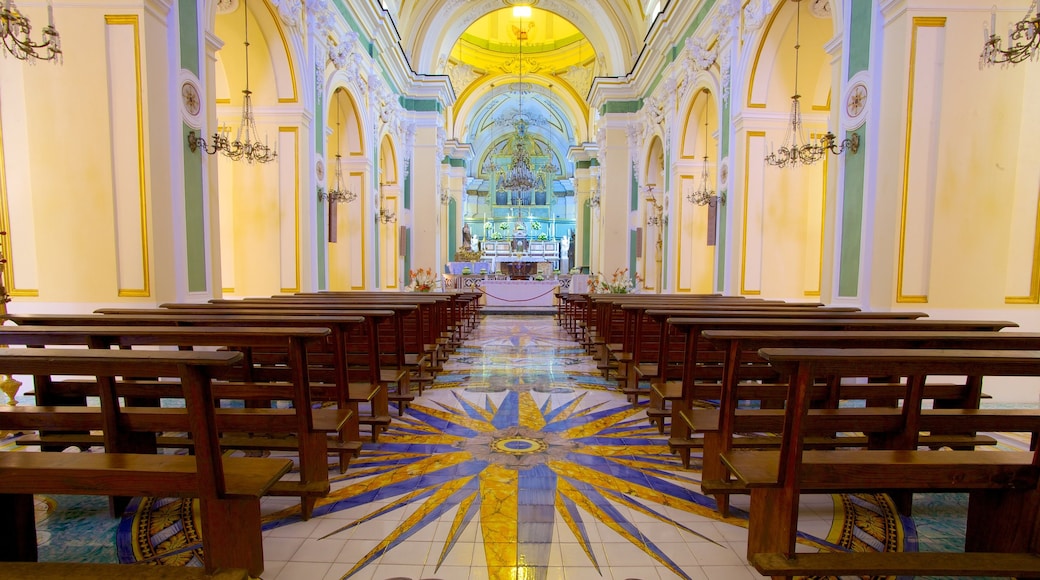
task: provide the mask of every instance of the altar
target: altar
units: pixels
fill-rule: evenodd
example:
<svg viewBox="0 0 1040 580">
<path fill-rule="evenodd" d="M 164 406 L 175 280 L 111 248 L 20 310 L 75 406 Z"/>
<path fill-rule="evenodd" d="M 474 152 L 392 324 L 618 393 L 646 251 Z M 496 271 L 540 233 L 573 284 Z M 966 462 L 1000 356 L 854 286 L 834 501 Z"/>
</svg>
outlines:
<svg viewBox="0 0 1040 580">
<path fill-rule="evenodd" d="M 550 307 L 554 305 L 555 292 L 559 284 L 556 280 L 483 280 L 480 285 L 484 293 L 487 306 L 533 306 Z"/>
</svg>

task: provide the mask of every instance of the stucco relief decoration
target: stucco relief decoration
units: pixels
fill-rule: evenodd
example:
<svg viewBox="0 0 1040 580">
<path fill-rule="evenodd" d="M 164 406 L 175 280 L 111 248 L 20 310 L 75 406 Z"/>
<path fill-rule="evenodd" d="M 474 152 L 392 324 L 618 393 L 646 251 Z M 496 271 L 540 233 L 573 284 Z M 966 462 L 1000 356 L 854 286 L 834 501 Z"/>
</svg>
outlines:
<svg viewBox="0 0 1040 580">
<path fill-rule="evenodd" d="M 315 94 L 317 102 L 324 102 L 324 67 L 322 66 L 320 58 L 315 58 L 314 62 L 315 62 Z"/>
<path fill-rule="evenodd" d="M 720 73 L 720 78 L 721 96 L 724 103 L 728 103 L 730 95 L 731 75 L 731 68 L 730 57 L 728 53 L 724 53 L 719 57 Z"/>
<path fill-rule="evenodd" d="M 239 4 L 239 0 L 217 0 L 217 14 L 226 14 L 234 12 L 237 10 Z"/>
<path fill-rule="evenodd" d="M 675 71 L 674 76 L 674 84 L 676 91 L 677 102 L 684 102 L 692 86 L 690 69 L 685 66 L 678 66 Z"/>
<path fill-rule="evenodd" d="M 587 95 L 591 87 L 593 76 L 593 72 L 589 67 L 576 65 L 572 65 L 565 71 L 558 75 L 570 84 L 579 95 Z"/>
<path fill-rule="evenodd" d="M 438 127 L 436 137 L 436 152 L 435 159 L 442 160 L 445 154 L 444 152 L 447 139 L 447 133 L 442 127 Z"/>
<path fill-rule="evenodd" d="M 445 71 L 449 77 L 456 94 L 460 93 L 474 81 L 482 76 L 471 65 L 464 63 L 453 63 L 449 61 L 446 66 Z"/>
<path fill-rule="evenodd" d="M 279 15 L 284 24 L 292 28 L 301 29 L 303 9 L 302 0 L 272 0 L 272 3 L 277 7 Z"/>
<path fill-rule="evenodd" d="M 743 12 L 744 18 L 744 24 L 743 41 L 747 41 L 750 37 L 753 34 L 763 26 L 770 15 L 773 11 L 773 4 L 772 0 L 754 0 L 745 7 Z"/>
<path fill-rule="evenodd" d="M 555 13 L 571 22 L 580 29 L 587 20 L 573 8 L 571 4 L 557 0 L 546 0 L 539 8 Z M 526 1 L 524 4 L 528 4 Z"/>
<path fill-rule="evenodd" d="M 707 48 L 708 40 L 702 37 L 689 37 L 685 43 L 685 54 L 693 66 L 697 70 L 706 70 L 716 62 L 718 55 L 718 50 L 717 46 L 711 49 Z"/>
<path fill-rule="evenodd" d="M 524 57 L 521 64 L 521 58 L 517 57 L 503 62 L 499 67 L 504 73 L 511 74 L 519 74 L 522 65 L 522 69 L 524 73 L 537 73 L 545 67 L 540 62 L 529 57 Z"/>
<path fill-rule="evenodd" d="M 644 124 L 636 123 L 629 123 L 626 128 L 629 154 L 633 170 L 639 173 L 639 168 L 638 164 L 639 156 L 639 146 L 643 130 Z"/>
<path fill-rule="evenodd" d="M 309 29 L 312 35 L 323 38 L 330 38 L 335 36 L 335 16 L 333 10 L 329 8 L 328 0 L 308 0 L 306 7 Z"/>
<path fill-rule="evenodd" d="M 329 59 L 337 70 L 344 70 L 348 65 L 353 48 L 357 42 L 358 36 L 356 32 L 351 31 L 341 36 L 337 44 L 329 48 Z M 353 64 L 357 65 L 356 60 Z"/>
<path fill-rule="evenodd" d="M 403 130 L 404 163 L 405 173 L 407 176 L 410 172 L 410 167 L 414 152 L 414 146 L 416 131 L 416 127 L 414 122 L 405 122 Z"/>
<path fill-rule="evenodd" d="M 723 46 L 727 45 L 732 38 L 736 28 L 739 23 L 738 17 L 741 12 L 741 0 L 723 0 L 718 6 L 716 17 L 713 23 L 712 30 L 712 35 L 717 35 L 719 38 L 719 44 Z"/>
</svg>

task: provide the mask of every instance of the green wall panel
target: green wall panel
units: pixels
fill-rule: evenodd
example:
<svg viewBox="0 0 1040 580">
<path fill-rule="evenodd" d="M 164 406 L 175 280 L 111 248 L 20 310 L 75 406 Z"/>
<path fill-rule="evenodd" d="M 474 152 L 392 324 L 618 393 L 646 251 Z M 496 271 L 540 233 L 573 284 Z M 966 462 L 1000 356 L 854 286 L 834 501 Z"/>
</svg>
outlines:
<svg viewBox="0 0 1040 580">
<path fill-rule="evenodd" d="M 852 9 L 848 47 L 849 53 L 849 61 L 848 74 L 850 78 L 854 75 L 869 68 L 869 61 L 872 15 L 872 0 L 852 0 Z"/>
<path fill-rule="evenodd" d="M 591 235 L 592 209 L 588 204 L 584 204 L 582 215 L 583 226 L 582 231 L 582 246 L 581 259 L 580 263 L 571 265 L 572 269 L 575 266 L 586 266 L 591 264 Z M 578 260 L 576 255 L 576 261 Z"/>
<path fill-rule="evenodd" d="M 865 156 L 862 151 L 857 154 L 847 154 L 843 156 L 845 167 L 844 192 L 841 220 L 842 225 L 840 245 L 840 258 L 838 292 L 838 297 L 856 297 L 858 292 L 859 275 L 861 260 L 864 184 L 865 170 Z M 846 136 L 851 136 L 853 132 L 848 132 Z M 862 128 L 857 132 L 863 132 Z"/>
<path fill-rule="evenodd" d="M 454 261 L 458 243 L 457 238 L 458 234 L 456 231 L 458 224 L 458 219 L 456 214 L 457 202 L 454 198 L 450 198 L 448 206 L 448 235 L 449 257 L 449 261 Z"/>
<path fill-rule="evenodd" d="M 184 190 L 188 292 L 207 292 L 207 260 L 205 244 L 205 233 L 202 158 L 203 154 L 199 151 L 192 153 L 187 144 L 187 134 L 194 129 L 184 124 L 182 128 L 182 142 L 184 161 L 185 186 Z"/>
<path fill-rule="evenodd" d="M 178 5 L 178 12 L 180 39 L 180 55 L 181 67 L 190 71 L 197 77 L 199 76 L 200 64 L 199 45 L 198 12 L 197 0 L 179 0 Z"/>
</svg>

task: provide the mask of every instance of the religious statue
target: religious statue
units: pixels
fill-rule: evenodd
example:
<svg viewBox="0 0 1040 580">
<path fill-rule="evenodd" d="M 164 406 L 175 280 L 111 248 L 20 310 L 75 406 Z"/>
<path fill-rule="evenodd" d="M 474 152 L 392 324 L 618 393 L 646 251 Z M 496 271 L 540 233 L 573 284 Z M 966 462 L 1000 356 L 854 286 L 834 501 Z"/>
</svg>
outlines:
<svg viewBox="0 0 1040 580">
<path fill-rule="evenodd" d="M 463 225 L 462 232 L 462 246 L 467 247 L 472 247 L 472 237 L 470 228 L 468 223 Z"/>
</svg>

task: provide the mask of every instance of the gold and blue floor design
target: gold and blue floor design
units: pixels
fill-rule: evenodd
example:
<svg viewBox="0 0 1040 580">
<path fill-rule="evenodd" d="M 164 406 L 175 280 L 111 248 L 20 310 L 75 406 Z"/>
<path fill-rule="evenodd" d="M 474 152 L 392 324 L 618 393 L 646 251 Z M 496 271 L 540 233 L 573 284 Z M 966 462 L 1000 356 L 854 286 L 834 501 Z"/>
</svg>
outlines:
<svg viewBox="0 0 1040 580">
<path fill-rule="evenodd" d="M 735 497 L 733 515 L 723 521 L 713 510 L 714 500 L 699 494 L 699 470 L 685 470 L 640 407 L 634 410 L 590 359 L 548 316 L 487 316 L 430 387 L 381 435 L 378 443 L 368 443 L 344 475 L 330 469 L 334 491 L 320 502 L 311 521 L 301 521 L 295 498 L 264 498 L 265 580 L 367 579 L 493 579 L 526 580 L 637 579 L 740 580 L 762 578 L 746 562 L 746 498 Z M 40 508 L 51 515 L 40 522 L 43 559 L 146 561 L 170 565 L 197 565 L 202 557 L 191 501 L 138 499 L 117 526 L 107 519 L 105 498 L 60 498 Z M 808 495 L 802 499 L 801 548 L 846 550 L 959 549 L 967 502 L 946 495 L 920 496 L 917 522 L 897 516 L 884 495 Z M 117 550 L 97 550 L 106 536 L 115 539 Z M 79 541 L 66 528 L 86 525 Z M 84 509 L 94 509 L 98 516 L 80 521 Z"/>
</svg>

